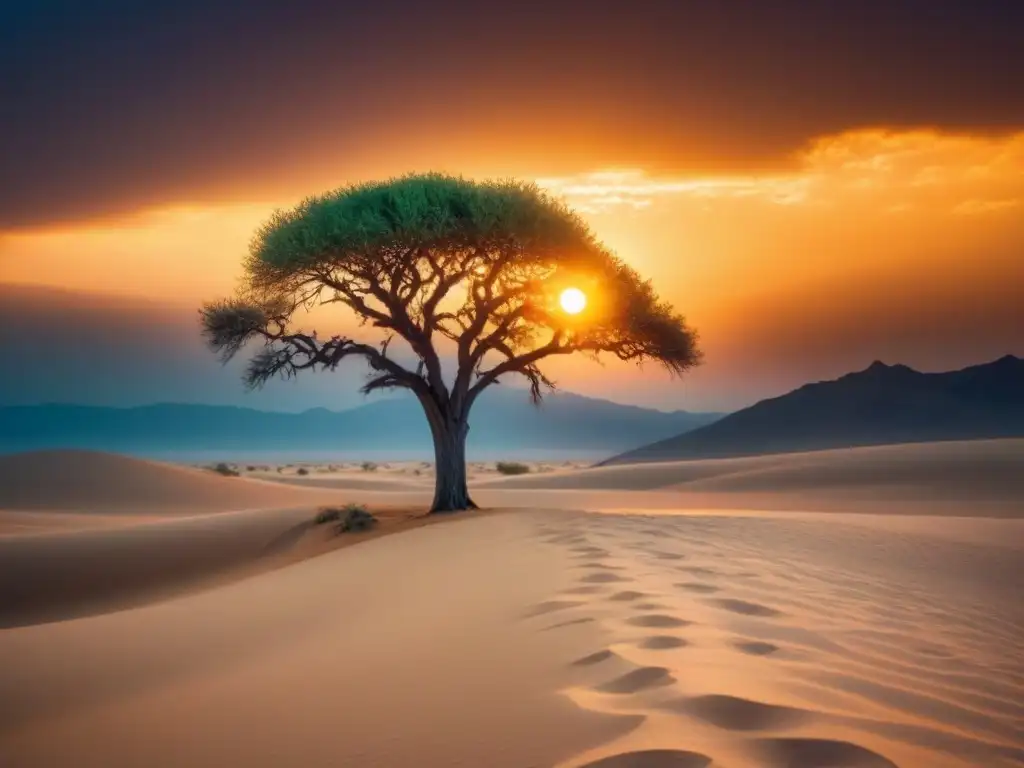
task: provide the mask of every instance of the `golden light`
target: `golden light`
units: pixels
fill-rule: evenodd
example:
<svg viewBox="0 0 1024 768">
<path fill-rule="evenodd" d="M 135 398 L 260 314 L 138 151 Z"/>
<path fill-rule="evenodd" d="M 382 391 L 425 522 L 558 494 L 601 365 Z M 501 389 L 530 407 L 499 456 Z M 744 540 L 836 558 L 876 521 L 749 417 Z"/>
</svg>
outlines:
<svg viewBox="0 0 1024 768">
<path fill-rule="evenodd" d="M 562 308 L 567 314 L 577 314 L 583 311 L 586 306 L 587 300 L 585 295 L 579 288 L 571 287 L 562 291 L 559 301 Z"/>
</svg>

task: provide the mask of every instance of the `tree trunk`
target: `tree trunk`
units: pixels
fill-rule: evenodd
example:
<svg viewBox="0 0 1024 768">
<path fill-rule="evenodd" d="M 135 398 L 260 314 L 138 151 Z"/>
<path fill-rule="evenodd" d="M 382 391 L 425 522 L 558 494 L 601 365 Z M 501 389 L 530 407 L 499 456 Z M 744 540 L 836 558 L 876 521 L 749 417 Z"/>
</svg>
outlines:
<svg viewBox="0 0 1024 768">
<path fill-rule="evenodd" d="M 430 513 L 442 513 L 477 508 L 468 493 L 465 448 L 468 425 L 465 421 L 459 422 L 444 420 L 432 425 L 435 453 L 435 494 Z"/>
</svg>

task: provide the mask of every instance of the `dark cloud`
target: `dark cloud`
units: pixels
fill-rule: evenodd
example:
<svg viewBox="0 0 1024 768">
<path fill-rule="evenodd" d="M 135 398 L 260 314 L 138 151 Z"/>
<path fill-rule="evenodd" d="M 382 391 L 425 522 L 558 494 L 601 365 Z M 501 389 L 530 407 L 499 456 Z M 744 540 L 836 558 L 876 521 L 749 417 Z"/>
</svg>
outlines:
<svg viewBox="0 0 1024 768">
<path fill-rule="evenodd" d="M 345 178 L 399 172 L 411 165 L 456 168 L 467 162 L 497 170 L 528 167 L 546 175 L 612 163 L 640 163 L 660 168 L 773 162 L 812 136 L 864 125 L 934 125 L 957 129 L 1003 130 L 1024 125 L 1024 4 L 1010 0 L 915 0 L 745 3 L 685 2 L 411 2 L 334 3 L 195 0 L 140 2 L 35 0 L 0 4 L 0 179 L 0 228 L 80 218 L 167 201 L 197 200 L 343 182 Z"/>
</svg>

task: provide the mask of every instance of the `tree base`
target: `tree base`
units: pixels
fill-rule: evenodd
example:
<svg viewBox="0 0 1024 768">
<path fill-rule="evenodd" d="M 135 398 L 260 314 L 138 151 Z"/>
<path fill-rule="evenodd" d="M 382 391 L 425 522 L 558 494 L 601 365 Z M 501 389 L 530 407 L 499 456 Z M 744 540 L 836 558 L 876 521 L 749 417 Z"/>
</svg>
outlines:
<svg viewBox="0 0 1024 768">
<path fill-rule="evenodd" d="M 439 514 L 449 514 L 466 511 L 480 509 L 477 504 L 467 497 L 462 504 L 455 502 L 446 504 L 442 503 L 441 504 L 435 503 L 430 510 L 428 514 L 432 515 Z"/>
</svg>

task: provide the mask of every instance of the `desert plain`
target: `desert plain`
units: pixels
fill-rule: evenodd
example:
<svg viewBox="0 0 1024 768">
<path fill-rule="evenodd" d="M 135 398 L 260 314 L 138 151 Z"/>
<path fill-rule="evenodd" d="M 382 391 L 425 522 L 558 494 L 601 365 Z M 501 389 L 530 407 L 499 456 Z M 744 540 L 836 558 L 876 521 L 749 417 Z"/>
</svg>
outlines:
<svg viewBox="0 0 1024 768">
<path fill-rule="evenodd" d="M 0 457 L 0 766 L 429 766 L 665 768 L 1005 768 L 1024 764 L 1024 440 L 990 440 L 860 448 L 748 458 L 597 467 L 552 463 L 509 478 L 480 463 L 471 467 L 471 491 L 482 510 L 427 517 L 433 468 L 419 463 L 384 465 L 239 466 L 239 476 L 100 453 L 53 451 Z M 370 532 L 338 534 L 314 519 L 320 507 L 365 504 L 380 520 Z"/>
</svg>

